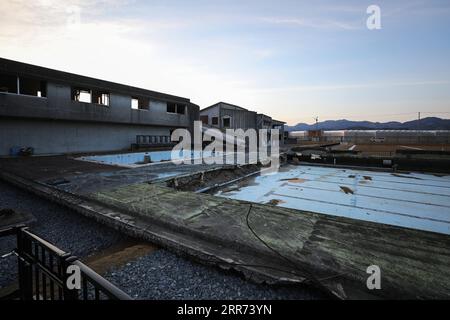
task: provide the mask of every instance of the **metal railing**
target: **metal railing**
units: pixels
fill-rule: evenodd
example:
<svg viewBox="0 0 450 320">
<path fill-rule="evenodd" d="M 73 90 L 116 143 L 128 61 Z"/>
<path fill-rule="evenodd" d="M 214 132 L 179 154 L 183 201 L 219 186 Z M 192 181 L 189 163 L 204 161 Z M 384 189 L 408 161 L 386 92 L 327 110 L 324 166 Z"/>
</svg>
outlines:
<svg viewBox="0 0 450 320">
<path fill-rule="evenodd" d="M 21 226 L 0 230 L 0 237 L 16 235 L 17 239 L 17 248 L 10 252 L 17 256 L 18 260 L 18 276 L 19 284 L 18 297 L 22 300 L 101 300 L 105 299 L 124 300 L 128 300 L 132 299 L 128 295 L 95 272 L 69 253 L 63 251 L 52 244 L 30 232 L 27 227 Z M 68 284 L 73 280 L 73 286 Z M 73 269 L 73 273 L 69 272 L 69 269 Z"/>
</svg>

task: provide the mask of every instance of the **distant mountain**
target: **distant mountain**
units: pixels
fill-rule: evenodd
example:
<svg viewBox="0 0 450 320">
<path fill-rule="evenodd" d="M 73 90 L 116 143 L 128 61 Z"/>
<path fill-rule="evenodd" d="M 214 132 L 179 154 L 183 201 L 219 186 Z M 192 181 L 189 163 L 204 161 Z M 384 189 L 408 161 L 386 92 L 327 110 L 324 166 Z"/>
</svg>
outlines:
<svg viewBox="0 0 450 320">
<path fill-rule="evenodd" d="M 403 123 L 394 121 L 382 123 L 378 122 L 362 121 L 352 121 L 343 119 L 341 120 L 328 120 L 323 122 L 319 122 L 317 127 L 315 124 L 299 123 L 293 126 L 285 126 L 286 131 L 303 131 L 319 129 L 324 130 L 398 130 L 414 130 L 418 129 L 423 130 L 450 130 L 450 119 L 443 119 L 435 117 L 428 117 L 420 120 L 416 120 L 404 122 Z"/>
</svg>

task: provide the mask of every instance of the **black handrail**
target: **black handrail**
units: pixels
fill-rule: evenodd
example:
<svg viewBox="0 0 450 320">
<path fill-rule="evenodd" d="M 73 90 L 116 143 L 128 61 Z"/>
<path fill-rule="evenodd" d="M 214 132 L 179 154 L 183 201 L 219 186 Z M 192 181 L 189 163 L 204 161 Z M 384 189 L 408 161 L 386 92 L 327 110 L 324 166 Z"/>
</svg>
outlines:
<svg viewBox="0 0 450 320">
<path fill-rule="evenodd" d="M 86 265 L 79 261 L 80 260 L 76 260 L 71 263 L 77 265 L 80 269 L 84 277 L 88 279 L 96 288 L 104 288 L 103 293 L 111 299 L 116 300 L 129 300 L 131 299 L 128 295 L 108 281 L 104 278 L 100 276 L 94 271 Z"/>
<path fill-rule="evenodd" d="M 103 297 L 116 300 L 131 300 L 131 297 L 102 277 L 71 254 L 60 249 L 52 244 L 29 231 L 27 227 L 23 226 L 18 226 L 0 230 L 0 237 L 16 235 L 17 241 L 17 248 L 13 251 L 18 258 L 19 292 L 20 299 L 25 300 L 88 300 L 92 299 L 99 300 Z M 69 288 L 68 284 L 68 280 L 71 275 L 67 271 L 70 266 L 78 266 L 80 287 Z"/>
</svg>

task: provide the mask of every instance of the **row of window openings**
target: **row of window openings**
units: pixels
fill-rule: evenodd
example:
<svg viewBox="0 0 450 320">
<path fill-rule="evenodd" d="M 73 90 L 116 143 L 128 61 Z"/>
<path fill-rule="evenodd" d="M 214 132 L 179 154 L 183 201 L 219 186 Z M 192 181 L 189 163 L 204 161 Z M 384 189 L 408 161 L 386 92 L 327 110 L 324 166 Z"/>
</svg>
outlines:
<svg viewBox="0 0 450 320">
<path fill-rule="evenodd" d="M 90 103 L 94 102 L 101 105 L 109 106 L 110 98 L 109 93 L 99 92 L 89 90 L 81 89 L 74 89 L 72 95 L 73 100 L 81 102 Z M 132 97 L 131 100 L 131 108 L 135 110 L 148 110 L 150 105 L 149 99 Z M 170 113 L 185 114 L 186 105 L 180 104 L 171 103 L 167 103 L 167 112 Z"/>
<path fill-rule="evenodd" d="M 4 75 L 0 74 L 0 92 L 7 93 L 26 95 L 41 97 L 46 97 L 47 93 L 46 91 L 47 85 L 46 81 L 22 77 L 8 75 Z"/>
<path fill-rule="evenodd" d="M 47 97 L 47 82 L 35 79 L 28 78 L 8 75 L 0 74 L 0 92 L 27 95 L 39 97 Z M 80 102 L 91 103 L 93 102 L 101 105 L 108 106 L 110 105 L 110 93 L 78 88 L 72 88 L 72 100 Z M 149 100 L 144 98 L 137 98 L 133 97 L 131 100 L 131 109 L 149 110 Z M 170 113 L 185 114 L 186 105 L 171 103 L 167 103 L 167 112 Z"/>
<path fill-rule="evenodd" d="M 181 114 L 185 115 L 186 105 L 182 104 L 171 103 L 167 103 L 166 105 L 166 109 L 167 113 Z M 148 110 L 149 108 L 149 101 L 146 99 L 132 98 L 131 103 L 131 108 L 137 110 Z"/>
</svg>

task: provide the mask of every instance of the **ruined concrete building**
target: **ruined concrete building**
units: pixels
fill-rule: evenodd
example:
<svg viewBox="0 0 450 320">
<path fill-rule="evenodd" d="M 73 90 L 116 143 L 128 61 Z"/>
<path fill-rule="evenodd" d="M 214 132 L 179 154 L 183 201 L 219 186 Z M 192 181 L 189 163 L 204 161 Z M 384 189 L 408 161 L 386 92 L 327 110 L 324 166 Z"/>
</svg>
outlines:
<svg viewBox="0 0 450 320">
<path fill-rule="evenodd" d="M 0 126 L 1 130 L 0 155 L 8 155 L 16 147 L 32 147 L 35 154 L 40 154 L 103 151 L 127 149 L 136 141 L 137 136 L 146 137 L 148 142 L 156 145 L 170 142 L 170 131 L 177 128 L 192 128 L 193 121 L 198 119 L 199 107 L 185 98 L 129 86 L 0 58 Z"/>
<path fill-rule="evenodd" d="M 250 129 L 280 129 L 280 140 L 283 141 L 284 129 L 284 122 L 273 119 L 269 116 L 264 114 L 259 114 L 255 112 L 239 106 L 223 102 L 219 102 L 201 110 L 200 111 L 200 120 L 204 123 L 202 124 L 222 130 L 231 129 L 241 129 L 245 130 Z"/>
</svg>

